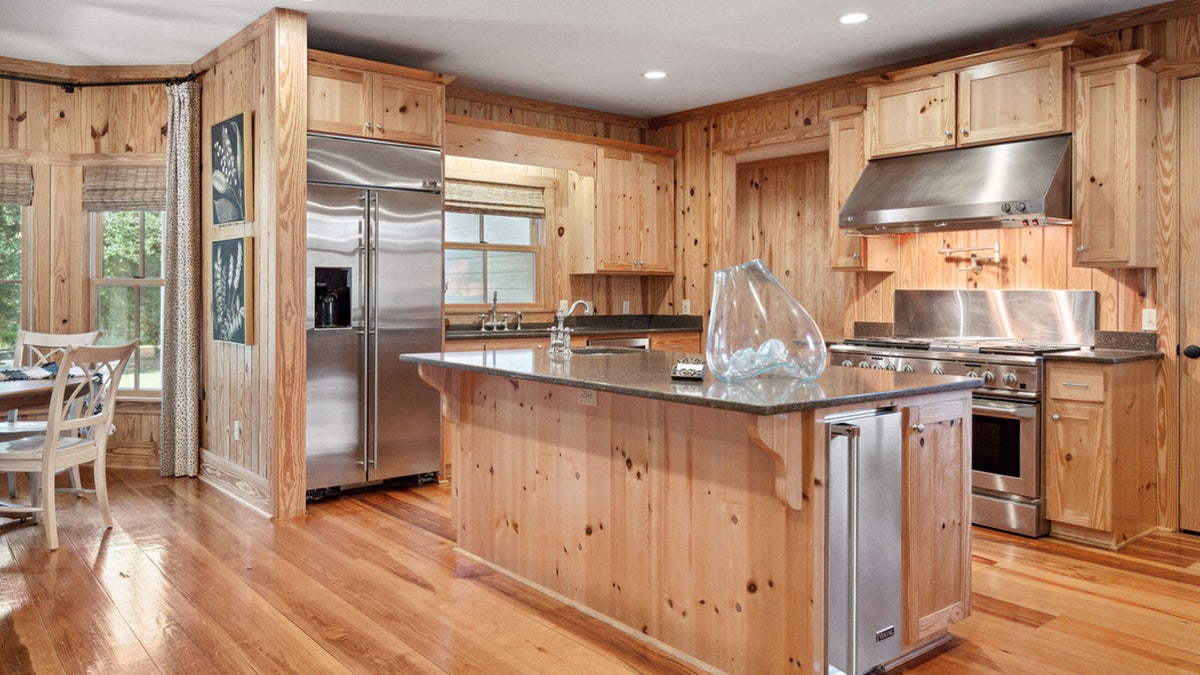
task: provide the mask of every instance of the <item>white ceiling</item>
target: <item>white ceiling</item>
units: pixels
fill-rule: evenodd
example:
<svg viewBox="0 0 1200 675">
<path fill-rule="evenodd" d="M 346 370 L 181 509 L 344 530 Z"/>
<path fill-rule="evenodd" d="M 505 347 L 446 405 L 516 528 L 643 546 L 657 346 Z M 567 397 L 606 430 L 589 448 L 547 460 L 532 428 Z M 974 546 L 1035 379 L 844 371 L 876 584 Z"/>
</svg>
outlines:
<svg viewBox="0 0 1200 675">
<path fill-rule="evenodd" d="M 309 42 L 312 47 L 446 73 L 465 86 L 641 117 L 652 117 L 816 81 L 829 77 L 999 40 L 1014 42 L 1049 29 L 1158 3 L 1145 0 L 591 0 L 137 0 L 0 0 L 0 56 L 69 65 L 191 64 L 274 6 L 292 7 L 309 14 Z M 835 17 L 850 11 L 867 11 L 872 19 L 860 25 L 842 26 Z M 667 71 L 668 78 L 651 82 L 640 75 L 651 68 Z"/>
</svg>

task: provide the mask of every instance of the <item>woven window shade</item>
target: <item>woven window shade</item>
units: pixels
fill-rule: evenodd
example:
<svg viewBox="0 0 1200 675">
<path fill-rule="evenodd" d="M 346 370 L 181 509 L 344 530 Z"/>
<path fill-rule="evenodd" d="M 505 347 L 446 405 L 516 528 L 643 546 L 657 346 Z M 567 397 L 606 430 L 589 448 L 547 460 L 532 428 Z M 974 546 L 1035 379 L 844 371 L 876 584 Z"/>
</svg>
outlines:
<svg viewBox="0 0 1200 675">
<path fill-rule="evenodd" d="M 0 203 L 27 206 L 32 205 L 33 185 L 32 170 L 31 166 L 22 164 L 0 163 Z"/>
<path fill-rule="evenodd" d="M 542 188 L 466 181 L 448 180 L 445 185 L 444 200 L 446 210 L 473 213 L 499 213 L 540 218 L 545 216 L 544 194 Z"/>
<path fill-rule="evenodd" d="M 166 180 L 163 167 L 90 166 L 84 168 L 82 200 L 86 211 L 160 211 L 166 209 Z"/>
</svg>

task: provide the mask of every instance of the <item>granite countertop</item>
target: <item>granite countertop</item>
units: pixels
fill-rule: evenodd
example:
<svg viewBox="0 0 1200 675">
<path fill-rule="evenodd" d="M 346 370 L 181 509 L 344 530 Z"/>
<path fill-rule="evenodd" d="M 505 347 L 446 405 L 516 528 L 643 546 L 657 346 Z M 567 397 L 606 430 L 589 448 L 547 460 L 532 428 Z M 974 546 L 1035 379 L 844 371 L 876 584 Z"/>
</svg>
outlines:
<svg viewBox="0 0 1200 675">
<path fill-rule="evenodd" d="M 702 330 L 702 317 L 690 315 L 596 315 L 588 316 L 568 317 L 564 322 L 565 326 L 571 328 L 574 335 L 597 335 L 644 334 L 664 332 L 698 331 Z M 553 323 L 525 323 L 521 330 L 482 331 L 475 325 L 452 325 L 445 332 L 446 341 L 483 338 L 494 339 L 547 336 Z"/>
<path fill-rule="evenodd" d="M 893 398 L 975 388 L 983 383 L 981 379 L 830 366 L 816 381 L 808 383 L 783 378 L 760 378 L 737 383 L 722 383 L 709 375 L 704 381 L 672 380 L 669 373 L 681 355 L 670 352 L 638 350 L 604 354 L 576 354 L 566 361 L 554 361 L 542 350 L 517 349 L 480 352 L 405 354 L 398 356 L 404 361 L 628 395 L 763 415 L 879 401 Z"/>
<path fill-rule="evenodd" d="M 1119 349 L 1095 348 L 1096 349 L 1050 353 L 1043 356 L 1046 361 L 1064 361 L 1087 362 L 1114 364 L 1151 359 L 1159 359 L 1164 357 L 1163 352 Z"/>
</svg>

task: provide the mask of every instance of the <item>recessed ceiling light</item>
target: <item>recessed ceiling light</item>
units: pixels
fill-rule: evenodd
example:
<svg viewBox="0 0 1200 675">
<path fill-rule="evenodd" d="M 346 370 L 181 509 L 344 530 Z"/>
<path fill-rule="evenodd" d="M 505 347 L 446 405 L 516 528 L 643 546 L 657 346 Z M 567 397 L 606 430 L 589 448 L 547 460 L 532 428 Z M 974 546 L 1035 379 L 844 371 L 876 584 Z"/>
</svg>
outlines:
<svg viewBox="0 0 1200 675">
<path fill-rule="evenodd" d="M 643 77 L 647 79 L 654 80 L 662 79 L 666 77 L 666 72 L 659 70 L 651 70 L 643 73 Z"/>
<path fill-rule="evenodd" d="M 865 22 L 869 17 L 866 13 L 856 12 L 848 13 L 841 16 L 837 19 L 840 23 L 850 25 Z"/>
</svg>

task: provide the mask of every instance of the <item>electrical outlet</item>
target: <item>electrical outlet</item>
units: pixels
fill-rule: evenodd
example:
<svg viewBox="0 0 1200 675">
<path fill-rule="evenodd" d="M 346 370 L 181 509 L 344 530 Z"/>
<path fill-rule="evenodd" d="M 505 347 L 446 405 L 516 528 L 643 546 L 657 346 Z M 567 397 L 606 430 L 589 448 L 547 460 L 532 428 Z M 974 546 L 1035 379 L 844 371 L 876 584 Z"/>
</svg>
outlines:
<svg viewBox="0 0 1200 675">
<path fill-rule="evenodd" d="M 235 420 L 232 424 L 232 435 L 235 442 L 241 441 L 241 426 L 240 421 Z"/>
<path fill-rule="evenodd" d="M 568 308 L 568 300 L 564 299 L 559 299 L 558 309 L 563 312 L 566 312 Z"/>
<path fill-rule="evenodd" d="M 622 302 L 622 310 L 623 314 L 630 314 L 630 303 L 627 299 Z"/>
<path fill-rule="evenodd" d="M 1147 331 L 1153 331 L 1157 330 L 1157 313 L 1156 309 L 1150 308 L 1142 310 L 1142 330 Z"/>
<path fill-rule="evenodd" d="M 687 315 L 691 315 L 691 308 L 689 299 L 683 299 L 681 304 L 681 308 L 682 314 Z"/>
<path fill-rule="evenodd" d="M 581 389 L 577 391 L 577 401 L 579 405 L 595 407 L 597 404 L 597 392 L 594 390 L 589 390 Z"/>
</svg>

